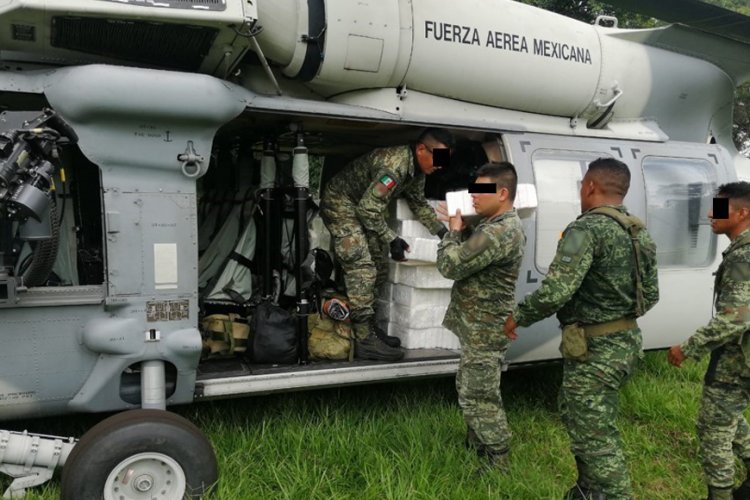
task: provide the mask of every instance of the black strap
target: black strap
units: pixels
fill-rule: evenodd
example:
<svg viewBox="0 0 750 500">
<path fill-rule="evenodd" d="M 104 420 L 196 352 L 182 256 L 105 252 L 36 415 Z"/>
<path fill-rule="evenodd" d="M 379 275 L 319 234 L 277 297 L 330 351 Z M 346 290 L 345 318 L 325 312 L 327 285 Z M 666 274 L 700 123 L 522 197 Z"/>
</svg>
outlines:
<svg viewBox="0 0 750 500">
<path fill-rule="evenodd" d="M 254 263 L 249 259 L 236 251 L 232 251 L 229 256 L 229 259 L 236 261 L 239 264 L 249 269 L 251 269 Z"/>
</svg>

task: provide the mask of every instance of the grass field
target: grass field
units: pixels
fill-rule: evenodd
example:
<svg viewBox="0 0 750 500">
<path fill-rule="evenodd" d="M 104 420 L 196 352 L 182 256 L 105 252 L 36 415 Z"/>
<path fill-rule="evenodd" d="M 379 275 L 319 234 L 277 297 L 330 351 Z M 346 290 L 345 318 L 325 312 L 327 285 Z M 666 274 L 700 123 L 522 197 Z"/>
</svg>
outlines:
<svg viewBox="0 0 750 500">
<path fill-rule="evenodd" d="M 503 395 L 514 434 L 511 471 L 506 475 L 495 472 L 478 475 L 479 460 L 462 446 L 465 429 L 456 401 L 452 379 L 445 379 L 287 394 L 192 405 L 176 409 L 207 432 L 217 451 L 221 477 L 215 499 L 287 499 L 370 498 L 374 499 L 491 498 L 529 499 L 560 498 L 575 480 L 575 466 L 556 407 L 556 394 L 560 383 L 561 365 L 514 370 L 503 377 Z M 694 425 L 704 364 L 687 363 L 680 371 L 667 365 L 664 352 L 647 354 L 642 365 L 623 393 L 620 426 L 626 446 L 637 499 L 692 499 L 706 497 L 697 458 Z M 34 431 L 78 436 L 102 417 L 80 416 L 28 422 L 24 425 Z M 26 498 L 57 499 L 59 478 L 46 487 L 37 489 Z"/>
</svg>

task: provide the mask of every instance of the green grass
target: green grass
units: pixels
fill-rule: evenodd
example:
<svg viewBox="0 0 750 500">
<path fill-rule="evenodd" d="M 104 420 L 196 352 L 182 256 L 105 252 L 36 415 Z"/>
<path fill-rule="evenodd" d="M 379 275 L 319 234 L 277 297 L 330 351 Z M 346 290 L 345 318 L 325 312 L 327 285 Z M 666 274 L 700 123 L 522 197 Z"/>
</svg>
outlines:
<svg viewBox="0 0 750 500">
<path fill-rule="evenodd" d="M 556 407 L 556 396 L 560 381 L 561 365 L 543 367 L 519 369 L 503 375 L 503 395 L 514 435 L 511 470 L 506 476 L 495 472 L 477 475 L 480 463 L 475 455 L 462 447 L 465 429 L 456 401 L 453 380 L 445 379 L 267 396 L 192 405 L 175 409 L 207 432 L 217 451 L 221 477 L 215 499 L 317 498 L 427 499 L 502 498 L 521 499 L 560 498 L 575 480 L 575 466 Z M 705 494 L 696 452 L 697 446 L 694 428 L 704 364 L 687 363 L 680 371 L 667 365 L 664 352 L 647 354 L 639 370 L 623 391 L 620 423 L 636 494 L 639 499 L 694 499 Z M 79 416 L 4 425 L 0 428 L 25 427 L 38 432 L 78 435 L 102 416 Z M 47 487 L 35 489 L 27 498 L 52 499 L 58 496 L 59 477 Z"/>
</svg>

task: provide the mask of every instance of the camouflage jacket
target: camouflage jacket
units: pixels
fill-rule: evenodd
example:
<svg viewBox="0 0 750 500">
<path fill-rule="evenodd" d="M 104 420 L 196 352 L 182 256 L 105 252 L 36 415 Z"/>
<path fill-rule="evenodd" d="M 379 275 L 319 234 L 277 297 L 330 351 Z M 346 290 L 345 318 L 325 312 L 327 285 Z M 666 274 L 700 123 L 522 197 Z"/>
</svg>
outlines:
<svg viewBox="0 0 750 500">
<path fill-rule="evenodd" d="M 451 295 L 451 301 L 442 324 L 455 333 L 466 335 L 486 332 L 490 336 L 501 335 L 502 325 L 515 304 L 514 292 L 525 245 L 525 237 L 517 211 L 513 209 L 497 217 L 482 220 L 464 241 L 465 235 L 457 231 L 452 231 L 445 235 L 438 248 L 437 268 L 444 277 L 455 280 Z"/>
<path fill-rule="evenodd" d="M 723 260 L 716 274 L 715 283 L 715 315 L 707 325 L 700 328 L 681 346 L 684 354 L 692 358 L 697 359 L 721 346 L 725 346 L 732 353 L 741 355 L 741 348 L 740 344 L 743 339 L 743 333 L 750 331 L 750 244 L 743 244 L 742 240 L 746 237 L 750 237 L 750 228 L 736 237 L 723 253 Z"/>
<path fill-rule="evenodd" d="M 618 222 L 608 216 L 587 211 L 567 226 L 557 247 L 557 252 L 540 287 L 520 303 L 514 313 L 514 318 L 520 326 L 528 326 L 556 312 L 561 325 L 576 323 L 585 324 L 601 323 L 628 317 L 635 317 L 636 293 L 632 245 L 629 235 Z M 655 244 L 645 229 L 639 232 L 639 241 L 644 254 L 642 284 L 645 310 L 649 310 L 658 300 L 658 285 Z M 624 206 L 615 206 L 617 210 L 627 213 Z"/>
<path fill-rule="evenodd" d="M 376 149 L 350 162 L 342 171 L 335 175 L 328 185 L 324 196 L 344 196 L 356 205 L 356 215 L 365 229 L 376 234 L 388 243 L 398 236 L 388 225 L 386 221 L 387 210 L 391 200 L 399 197 L 403 197 L 416 217 L 432 234 L 436 234 L 444 227 L 437 219 L 434 211 L 427 202 L 424 195 L 425 176 L 416 164 L 412 147 L 407 145 Z"/>
</svg>

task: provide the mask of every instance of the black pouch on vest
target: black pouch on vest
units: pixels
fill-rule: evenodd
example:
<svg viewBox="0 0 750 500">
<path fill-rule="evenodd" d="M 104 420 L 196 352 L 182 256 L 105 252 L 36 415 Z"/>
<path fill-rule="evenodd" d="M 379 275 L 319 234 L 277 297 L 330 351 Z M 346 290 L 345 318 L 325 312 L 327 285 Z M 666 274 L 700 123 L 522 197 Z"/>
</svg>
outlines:
<svg viewBox="0 0 750 500">
<path fill-rule="evenodd" d="M 287 311 L 279 306 L 268 303 L 262 303 L 257 306 L 252 320 L 253 342 L 253 359 L 254 363 L 273 364 L 291 364 L 296 363 L 298 359 L 296 329 L 294 317 Z"/>
</svg>

